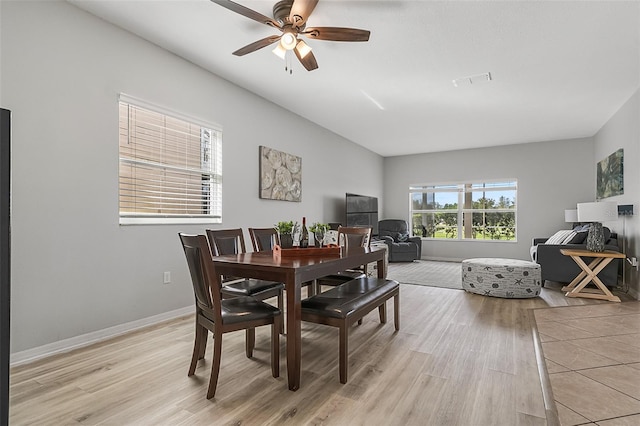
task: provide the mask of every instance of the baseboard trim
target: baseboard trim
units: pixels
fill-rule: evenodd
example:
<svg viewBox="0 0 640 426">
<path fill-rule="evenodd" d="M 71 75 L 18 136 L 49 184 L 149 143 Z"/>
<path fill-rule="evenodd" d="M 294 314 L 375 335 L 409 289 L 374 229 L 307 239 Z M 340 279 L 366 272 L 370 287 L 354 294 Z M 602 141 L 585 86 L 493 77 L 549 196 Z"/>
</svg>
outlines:
<svg viewBox="0 0 640 426">
<path fill-rule="evenodd" d="M 170 320 L 191 314 L 195 311 L 193 305 L 126 323 L 93 332 L 54 342 L 27 350 L 13 353 L 10 356 L 10 366 L 13 367 L 30 363 L 54 355 L 67 352 L 122 335 L 137 330 Z"/>
<path fill-rule="evenodd" d="M 461 259 L 455 258 L 448 258 L 429 256 L 425 256 L 420 259 L 421 260 L 432 261 L 451 262 L 458 263 L 463 262 L 461 261 L 465 259 L 459 258 Z"/>
</svg>

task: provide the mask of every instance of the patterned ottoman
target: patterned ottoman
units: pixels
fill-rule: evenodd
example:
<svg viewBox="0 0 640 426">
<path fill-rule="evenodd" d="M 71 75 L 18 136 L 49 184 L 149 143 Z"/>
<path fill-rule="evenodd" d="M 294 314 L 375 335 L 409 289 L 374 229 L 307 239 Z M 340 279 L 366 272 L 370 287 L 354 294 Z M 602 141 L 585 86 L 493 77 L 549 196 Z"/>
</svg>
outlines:
<svg viewBox="0 0 640 426">
<path fill-rule="evenodd" d="M 538 296 L 541 291 L 541 276 L 540 265 L 534 262 L 512 259 L 490 258 L 476 258 L 462 261 L 462 288 L 466 291 L 483 295 L 506 298 L 529 298 Z"/>
</svg>

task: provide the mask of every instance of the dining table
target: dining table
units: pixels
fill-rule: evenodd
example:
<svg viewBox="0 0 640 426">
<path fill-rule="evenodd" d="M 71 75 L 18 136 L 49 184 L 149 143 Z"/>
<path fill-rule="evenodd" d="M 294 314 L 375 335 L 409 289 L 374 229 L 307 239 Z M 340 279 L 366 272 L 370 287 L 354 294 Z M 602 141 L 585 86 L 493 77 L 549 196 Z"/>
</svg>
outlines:
<svg viewBox="0 0 640 426">
<path fill-rule="evenodd" d="M 341 250 L 336 253 L 313 255 L 304 254 L 283 256 L 272 251 L 249 252 L 232 255 L 214 256 L 213 261 L 216 273 L 214 285 L 221 285 L 221 276 L 225 275 L 246 278 L 252 278 L 281 282 L 285 285 L 286 299 L 286 352 L 288 388 L 293 391 L 299 390 L 301 375 L 301 284 L 329 275 L 377 261 L 377 276 L 385 279 L 387 273 L 385 260 L 386 248 L 382 247 L 355 247 L 345 251 Z"/>
</svg>

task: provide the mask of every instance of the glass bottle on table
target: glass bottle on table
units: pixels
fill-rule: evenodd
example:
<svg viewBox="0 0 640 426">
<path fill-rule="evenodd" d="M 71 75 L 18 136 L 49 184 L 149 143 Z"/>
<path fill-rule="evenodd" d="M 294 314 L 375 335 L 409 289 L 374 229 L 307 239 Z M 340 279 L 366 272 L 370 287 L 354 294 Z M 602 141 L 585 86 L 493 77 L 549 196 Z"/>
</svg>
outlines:
<svg viewBox="0 0 640 426">
<path fill-rule="evenodd" d="M 302 219 L 302 227 L 300 241 L 300 248 L 307 248 L 309 244 L 309 235 L 308 230 L 306 226 L 306 219 L 304 216 Z"/>
</svg>

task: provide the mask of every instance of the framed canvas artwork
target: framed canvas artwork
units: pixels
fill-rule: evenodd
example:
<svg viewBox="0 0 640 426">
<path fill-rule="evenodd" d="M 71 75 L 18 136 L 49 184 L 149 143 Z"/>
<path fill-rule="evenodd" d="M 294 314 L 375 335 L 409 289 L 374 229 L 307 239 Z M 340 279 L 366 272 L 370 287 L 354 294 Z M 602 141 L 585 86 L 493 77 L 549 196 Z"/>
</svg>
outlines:
<svg viewBox="0 0 640 426">
<path fill-rule="evenodd" d="M 623 149 L 620 149 L 615 152 L 604 159 L 597 164 L 596 196 L 597 200 L 623 194 L 624 192 L 623 156 Z"/>
<path fill-rule="evenodd" d="M 284 201 L 301 202 L 302 192 L 302 158 L 297 156 L 263 146 L 259 146 L 259 197 L 263 199 L 280 200 Z"/>
</svg>

